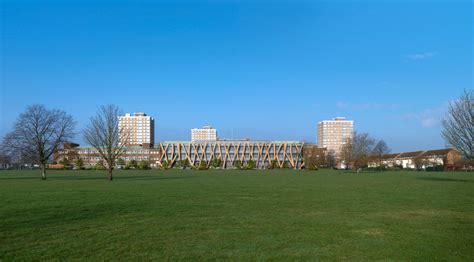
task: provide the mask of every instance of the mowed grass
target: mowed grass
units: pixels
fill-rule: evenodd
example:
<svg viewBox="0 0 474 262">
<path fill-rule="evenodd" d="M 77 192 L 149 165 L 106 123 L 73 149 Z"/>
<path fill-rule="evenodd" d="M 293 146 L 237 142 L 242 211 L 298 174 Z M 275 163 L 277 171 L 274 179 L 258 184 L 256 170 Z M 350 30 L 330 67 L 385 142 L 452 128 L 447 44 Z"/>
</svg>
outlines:
<svg viewBox="0 0 474 262">
<path fill-rule="evenodd" d="M 148 171 L 115 171 L 115 181 L 108 182 L 104 171 L 50 171 L 47 181 L 40 181 L 38 171 L 0 171 L 0 261 L 62 259 L 105 260 L 352 260 L 443 260 L 474 261 L 474 173 L 392 172 L 355 174 L 329 170 L 311 171 L 276 170 L 272 171 L 225 171 L 152 170 Z"/>
</svg>

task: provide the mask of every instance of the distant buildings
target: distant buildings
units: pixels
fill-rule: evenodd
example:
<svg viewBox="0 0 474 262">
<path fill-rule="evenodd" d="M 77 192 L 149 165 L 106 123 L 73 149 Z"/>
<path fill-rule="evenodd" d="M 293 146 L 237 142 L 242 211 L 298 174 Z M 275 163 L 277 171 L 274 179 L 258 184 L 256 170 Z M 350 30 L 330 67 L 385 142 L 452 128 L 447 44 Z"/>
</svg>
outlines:
<svg viewBox="0 0 474 262">
<path fill-rule="evenodd" d="M 197 167 L 203 163 L 209 168 L 215 160 L 219 160 L 220 168 L 233 168 L 239 166 L 246 166 L 252 161 L 255 168 L 259 169 L 276 168 L 300 169 L 304 167 L 303 151 L 304 143 L 293 141 L 259 141 L 237 140 L 225 140 L 227 141 L 195 142 L 184 141 L 166 142 L 154 145 L 152 148 L 134 147 L 126 147 L 124 153 L 119 157 L 127 163 L 132 160 L 139 161 L 147 161 L 151 167 L 161 167 L 166 161 L 166 166 L 171 167 L 182 165 L 183 161 L 187 162 L 189 166 Z M 73 164 L 78 158 L 82 159 L 86 167 L 92 167 L 102 160 L 97 150 L 91 147 L 80 147 L 76 144 L 73 146 L 67 146 L 55 153 L 54 157 L 56 161 L 66 159 Z"/>
<path fill-rule="evenodd" d="M 377 167 L 381 165 L 383 166 L 390 167 L 398 166 L 402 168 L 421 169 L 425 169 L 428 167 L 439 166 L 443 166 L 443 170 L 453 170 L 457 168 L 461 159 L 461 155 L 457 150 L 453 149 L 440 149 L 436 150 L 420 151 L 398 153 L 390 154 L 383 155 L 380 159 L 377 157 L 371 157 L 368 162 L 368 167 Z"/>
<path fill-rule="evenodd" d="M 347 120 L 343 117 L 337 117 L 331 120 L 325 120 L 318 123 L 317 132 L 317 142 L 319 148 L 325 148 L 329 151 L 333 151 L 338 157 L 343 145 L 346 144 L 351 137 L 354 129 L 354 124 L 352 120 Z"/>
<path fill-rule="evenodd" d="M 151 147 L 154 143 L 154 120 L 151 116 L 147 116 L 144 112 L 137 112 L 132 115 L 127 113 L 125 116 L 119 116 L 119 130 L 122 130 L 122 132 L 130 132 L 128 142 L 125 146 L 136 146 Z"/>
<path fill-rule="evenodd" d="M 296 141 L 252 141 L 248 139 L 244 140 L 218 140 L 216 129 L 210 126 L 191 129 L 191 141 L 182 141 L 154 143 L 154 119 L 141 112 L 118 117 L 120 130 L 130 131 L 130 139 L 120 157 L 123 163 L 128 163 L 133 160 L 148 162 L 151 167 L 183 167 L 183 165 L 198 167 L 204 164 L 208 167 L 217 165 L 221 168 L 232 168 L 251 165 L 256 169 L 278 168 L 302 169 L 320 165 L 322 161 L 327 161 L 324 165 L 328 166 L 327 159 L 329 151 L 334 151 L 336 157 L 340 154 L 342 146 L 351 138 L 353 130 L 353 122 L 341 117 L 318 122 L 318 145 L 308 144 Z M 453 149 L 409 152 L 385 155 L 381 158 L 374 156 L 370 157 L 368 163 L 369 167 L 383 166 L 399 166 L 403 168 L 425 168 L 431 166 L 443 165 L 445 169 L 454 168 L 460 157 L 459 153 Z M 54 157 L 56 162 L 65 159 L 72 163 L 81 157 L 85 166 L 92 167 L 102 160 L 97 149 L 90 147 L 81 147 L 77 144 L 66 143 L 62 149 L 55 152 Z"/>
<path fill-rule="evenodd" d="M 201 128 L 195 128 L 191 129 L 191 140 L 192 142 L 201 141 L 217 141 L 217 133 L 216 129 L 211 126 L 204 126 Z"/>
</svg>

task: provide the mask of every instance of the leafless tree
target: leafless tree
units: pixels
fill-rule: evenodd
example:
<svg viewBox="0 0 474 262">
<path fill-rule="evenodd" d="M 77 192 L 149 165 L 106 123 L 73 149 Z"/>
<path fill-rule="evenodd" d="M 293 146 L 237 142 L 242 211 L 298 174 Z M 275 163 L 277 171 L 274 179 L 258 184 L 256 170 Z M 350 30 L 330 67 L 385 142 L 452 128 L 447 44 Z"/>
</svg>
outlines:
<svg viewBox="0 0 474 262">
<path fill-rule="evenodd" d="M 384 140 L 379 140 L 375 146 L 372 151 L 372 154 L 377 157 L 379 163 L 379 167 L 381 170 L 382 166 L 382 160 L 383 156 L 389 153 L 390 153 L 391 150 L 390 149 Z"/>
<path fill-rule="evenodd" d="M 328 150 L 325 156 L 325 162 L 327 166 L 327 167 L 332 168 L 336 167 L 336 159 L 335 152 L 332 150 Z"/>
<path fill-rule="evenodd" d="M 468 160 L 474 160 L 474 94 L 473 90 L 465 90 L 463 95 L 456 101 L 449 104 L 448 113 L 442 121 L 442 135 L 447 144 L 455 148 Z"/>
<path fill-rule="evenodd" d="M 41 177 L 44 181 L 46 178 L 46 166 L 52 155 L 62 144 L 70 140 L 74 135 L 74 131 L 75 123 L 72 117 L 63 111 L 54 109 L 50 110 L 42 105 L 31 105 L 17 119 L 14 125 L 14 129 L 3 138 L 2 147 L 9 152 L 9 155 L 16 156 L 22 162 L 39 165 L 42 173 Z"/>
<path fill-rule="evenodd" d="M 375 140 L 368 135 L 370 134 L 364 133 L 360 133 L 354 132 L 352 136 L 348 141 L 343 147 L 341 153 L 341 159 L 345 162 L 346 166 L 350 166 L 353 169 L 359 171 L 361 167 L 367 165 L 367 158 L 373 150 L 374 143 L 375 145 Z"/>
<path fill-rule="evenodd" d="M 84 140 L 98 151 L 98 153 L 105 163 L 108 173 L 108 178 L 111 182 L 113 180 L 113 176 L 112 172 L 116 161 L 125 152 L 125 147 L 128 143 L 130 135 L 130 130 L 126 127 L 121 128 L 118 124 L 118 118 L 121 113 L 120 109 L 114 105 L 106 105 L 100 107 L 97 112 L 96 116 L 91 118 L 89 124 L 84 131 Z"/>
</svg>

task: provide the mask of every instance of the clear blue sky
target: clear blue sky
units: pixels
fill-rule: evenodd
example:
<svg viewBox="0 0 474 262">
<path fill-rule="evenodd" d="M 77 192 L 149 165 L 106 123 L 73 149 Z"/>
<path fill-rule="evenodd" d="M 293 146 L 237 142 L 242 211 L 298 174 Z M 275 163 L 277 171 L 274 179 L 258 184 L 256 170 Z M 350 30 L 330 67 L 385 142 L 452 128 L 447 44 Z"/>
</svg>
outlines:
<svg viewBox="0 0 474 262">
<path fill-rule="evenodd" d="M 230 137 L 233 129 L 234 136 L 260 139 L 316 141 L 316 125 L 318 121 L 342 115 L 355 121 L 356 129 L 386 140 L 393 151 L 442 148 L 444 143 L 440 136 L 439 120 L 446 110 L 447 103 L 460 95 L 463 89 L 473 89 L 473 1 L 176 1 L 70 1 L 19 1 L 3 0 L 1 10 L 1 87 L 0 136 L 10 130 L 15 119 L 29 104 L 38 103 L 65 110 L 75 117 L 80 132 L 99 105 L 113 103 L 118 105 L 126 112 L 143 111 L 155 117 L 157 140 L 189 140 L 191 128 L 209 124 L 217 127 L 220 137 Z M 79 134 L 76 141 L 83 142 Z"/>
</svg>

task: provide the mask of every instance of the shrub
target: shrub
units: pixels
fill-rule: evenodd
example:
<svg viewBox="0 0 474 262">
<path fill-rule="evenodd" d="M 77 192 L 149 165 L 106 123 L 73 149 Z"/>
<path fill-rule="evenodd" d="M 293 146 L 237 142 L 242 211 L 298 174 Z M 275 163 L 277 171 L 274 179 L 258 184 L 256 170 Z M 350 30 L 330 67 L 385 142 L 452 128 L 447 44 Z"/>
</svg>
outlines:
<svg viewBox="0 0 474 262">
<path fill-rule="evenodd" d="M 249 170 L 255 169 L 256 165 L 255 161 L 253 160 L 249 160 L 247 163 L 246 169 Z"/>
<path fill-rule="evenodd" d="M 272 160 L 269 164 L 267 168 L 270 169 L 274 169 L 279 168 L 278 162 L 276 160 Z"/>
<path fill-rule="evenodd" d="M 198 167 L 198 170 L 207 170 L 208 168 L 206 161 L 201 161 Z"/>
<path fill-rule="evenodd" d="M 160 168 L 160 169 L 165 170 L 169 168 L 169 162 L 166 160 L 162 162 Z"/>
<path fill-rule="evenodd" d="M 240 160 L 236 160 L 234 163 L 234 167 L 237 169 L 241 169 L 242 167 L 242 162 Z"/>
<path fill-rule="evenodd" d="M 131 169 L 129 168 L 136 169 L 138 168 L 138 164 L 136 160 L 130 160 L 127 165 L 126 167 L 129 167 L 125 169 Z"/>
<path fill-rule="evenodd" d="M 431 166 L 426 168 L 426 171 L 438 171 L 436 172 L 444 171 L 444 166 L 442 165 L 434 165 L 436 166 Z"/>
<path fill-rule="evenodd" d="M 59 162 L 59 164 L 63 165 L 63 169 L 65 170 L 70 169 L 70 164 L 69 160 L 65 157 L 63 157 Z"/>
<path fill-rule="evenodd" d="M 219 158 L 214 158 L 212 162 L 211 166 L 215 168 L 220 168 L 222 164 L 222 160 Z"/>
<path fill-rule="evenodd" d="M 141 160 L 138 164 L 138 168 L 140 169 L 147 170 L 145 169 L 150 169 L 150 165 L 148 161 L 144 160 Z"/>
<path fill-rule="evenodd" d="M 120 158 L 116 161 L 116 165 L 122 167 L 126 166 L 125 165 L 125 163 L 124 159 Z"/>
<path fill-rule="evenodd" d="M 100 160 L 96 163 L 95 168 L 97 170 L 105 170 L 106 168 L 104 164 L 104 161 L 102 160 Z"/>
<path fill-rule="evenodd" d="M 180 165 L 183 169 L 187 169 L 185 168 L 190 167 L 190 164 L 188 159 L 184 159 L 184 160 L 179 161 Z"/>
</svg>

